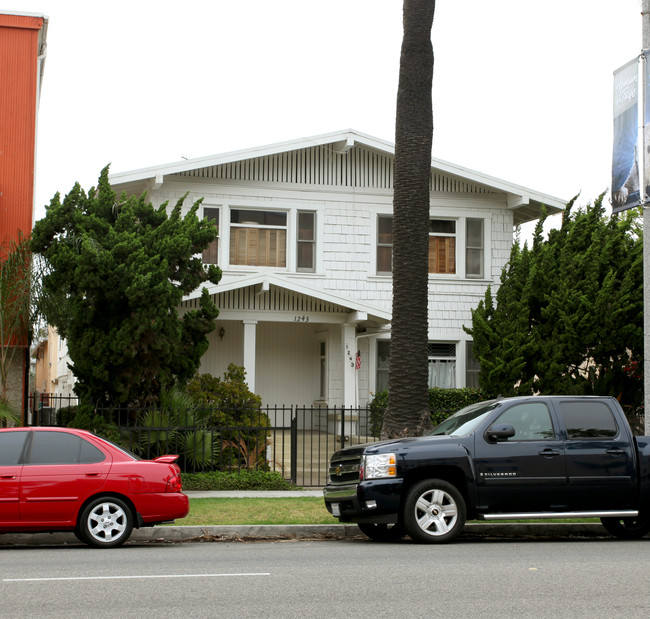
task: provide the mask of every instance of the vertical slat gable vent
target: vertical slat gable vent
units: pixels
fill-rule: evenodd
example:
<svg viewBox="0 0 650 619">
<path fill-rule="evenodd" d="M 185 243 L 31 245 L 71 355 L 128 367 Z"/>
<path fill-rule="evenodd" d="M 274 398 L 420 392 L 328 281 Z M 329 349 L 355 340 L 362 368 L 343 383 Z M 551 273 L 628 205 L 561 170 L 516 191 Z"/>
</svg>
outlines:
<svg viewBox="0 0 650 619">
<path fill-rule="evenodd" d="M 176 176 L 226 180 L 244 180 L 271 183 L 302 184 L 313 186 L 361 187 L 393 190 L 394 156 L 357 146 L 345 154 L 336 153 L 329 145 L 307 148 L 261 157 L 242 160 L 180 172 Z M 433 192 L 466 193 L 493 193 L 489 189 L 467 181 L 461 178 L 432 171 L 429 188 Z"/>
<path fill-rule="evenodd" d="M 310 312 L 343 314 L 350 313 L 350 309 L 337 304 L 323 301 L 308 295 L 297 294 L 282 288 L 271 286 L 269 292 L 258 294 L 255 285 L 212 295 L 212 299 L 220 310 L 243 310 L 257 311 L 261 310 L 291 312 Z M 200 307 L 200 299 L 193 299 L 182 302 L 181 306 L 190 309 L 196 309 Z"/>
</svg>

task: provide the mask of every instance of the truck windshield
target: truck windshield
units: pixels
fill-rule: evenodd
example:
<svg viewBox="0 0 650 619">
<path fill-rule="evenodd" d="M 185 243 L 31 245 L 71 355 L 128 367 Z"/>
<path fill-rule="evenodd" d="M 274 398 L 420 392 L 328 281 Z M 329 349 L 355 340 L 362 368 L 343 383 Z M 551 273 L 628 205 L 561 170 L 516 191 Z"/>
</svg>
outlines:
<svg viewBox="0 0 650 619">
<path fill-rule="evenodd" d="M 471 433 L 492 410 L 494 410 L 500 404 L 495 401 L 488 401 L 471 405 L 460 410 L 434 428 L 430 436 L 442 435 L 455 436 L 465 436 Z"/>
</svg>

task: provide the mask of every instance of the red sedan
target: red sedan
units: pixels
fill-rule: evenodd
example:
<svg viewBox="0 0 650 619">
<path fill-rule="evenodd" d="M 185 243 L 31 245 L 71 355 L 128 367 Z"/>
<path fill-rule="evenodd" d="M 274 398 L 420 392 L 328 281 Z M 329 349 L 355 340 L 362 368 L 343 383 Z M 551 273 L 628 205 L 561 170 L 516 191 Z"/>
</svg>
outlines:
<svg viewBox="0 0 650 619">
<path fill-rule="evenodd" d="M 0 532 L 73 531 L 80 541 L 102 548 L 119 546 L 128 539 L 134 527 L 151 526 L 187 516 L 189 509 L 189 499 L 181 490 L 180 468 L 174 463 L 178 456 L 167 455 L 151 460 L 142 460 L 111 442 L 89 432 L 75 429 L 35 427 L 0 429 Z"/>
</svg>

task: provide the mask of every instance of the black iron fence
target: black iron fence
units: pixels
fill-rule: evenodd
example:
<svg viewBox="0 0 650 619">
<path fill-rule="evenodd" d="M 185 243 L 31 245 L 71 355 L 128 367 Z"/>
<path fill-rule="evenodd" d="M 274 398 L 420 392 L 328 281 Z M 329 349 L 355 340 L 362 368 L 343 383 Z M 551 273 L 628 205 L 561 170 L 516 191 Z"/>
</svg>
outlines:
<svg viewBox="0 0 650 619">
<path fill-rule="evenodd" d="M 278 472 L 294 484 L 305 487 L 321 487 L 327 483 L 329 459 L 335 451 L 345 446 L 378 440 L 371 430 L 373 426 L 370 408 L 296 406 L 269 406 L 258 409 L 227 411 L 210 408 L 166 411 L 126 409 L 96 409 L 90 421 L 94 432 L 113 440 L 139 456 L 148 459 L 167 453 L 178 453 L 180 466 L 184 472 L 220 471 L 238 471 L 244 469 L 258 469 Z M 32 396 L 28 425 L 66 426 L 75 422 L 77 399 L 72 397 L 37 394 Z"/>
</svg>

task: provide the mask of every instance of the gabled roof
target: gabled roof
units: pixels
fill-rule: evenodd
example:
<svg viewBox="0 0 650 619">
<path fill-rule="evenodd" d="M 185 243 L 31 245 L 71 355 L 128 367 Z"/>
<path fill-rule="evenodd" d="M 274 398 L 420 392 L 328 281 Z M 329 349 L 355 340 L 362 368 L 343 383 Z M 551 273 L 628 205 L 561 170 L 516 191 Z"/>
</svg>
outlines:
<svg viewBox="0 0 650 619">
<path fill-rule="evenodd" d="M 114 187 L 151 180 L 160 185 L 166 176 L 186 173 L 194 170 L 229 164 L 240 161 L 270 156 L 303 149 L 328 145 L 334 153 L 344 154 L 354 147 L 360 145 L 386 155 L 393 156 L 395 151 L 392 143 L 381 140 L 349 128 L 348 130 L 247 149 L 154 166 L 126 172 L 110 174 L 110 182 Z M 491 192 L 506 193 L 507 206 L 516 212 L 515 223 L 522 223 L 539 217 L 541 206 L 545 205 L 550 213 L 560 212 L 566 206 L 566 200 L 555 197 L 478 172 L 446 161 L 434 158 L 432 162 L 432 172 L 445 174 L 469 182 L 487 189 Z"/>
<path fill-rule="evenodd" d="M 234 279 L 218 285 L 208 284 L 204 286 L 211 295 L 221 296 L 224 300 L 232 291 L 239 291 L 250 288 L 254 296 L 259 296 L 270 292 L 275 288 L 279 292 L 288 293 L 292 304 L 292 311 L 299 313 L 304 312 L 322 312 L 355 315 L 355 321 L 366 321 L 379 325 L 389 324 L 391 317 L 391 313 L 380 308 L 329 292 L 305 286 L 288 278 L 269 273 L 270 274 L 257 274 Z M 268 302 L 253 302 L 249 300 L 247 309 L 259 310 L 282 309 L 279 307 L 270 307 Z M 201 287 L 184 298 L 183 306 L 193 306 L 192 302 L 201 296 Z M 222 303 L 217 303 L 219 309 L 229 309 Z M 240 314 L 243 308 L 238 306 L 237 310 Z M 299 305 L 294 305 L 298 301 Z"/>
</svg>

